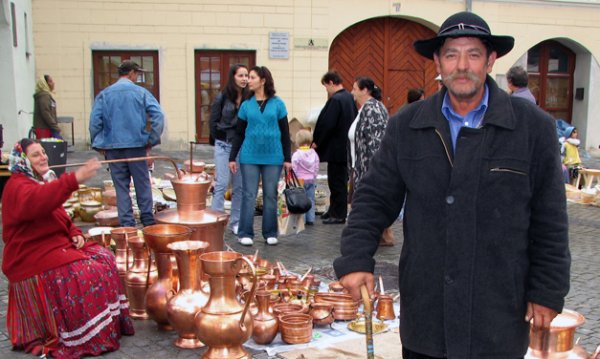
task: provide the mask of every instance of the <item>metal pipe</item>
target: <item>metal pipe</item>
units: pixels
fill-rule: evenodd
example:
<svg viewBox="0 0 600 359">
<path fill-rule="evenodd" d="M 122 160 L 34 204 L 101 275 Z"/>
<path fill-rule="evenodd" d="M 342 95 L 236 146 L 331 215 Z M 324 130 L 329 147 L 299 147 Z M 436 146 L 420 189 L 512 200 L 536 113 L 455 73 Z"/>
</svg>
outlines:
<svg viewBox="0 0 600 359">
<path fill-rule="evenodd" d="M 103 160 L 98 161 L 99 163 L 104 164 L 114 163 L 129 162 L 146 161 L 151 159 L 156 160 L 165 160 L 171 162 L 173 165 L 178 179 L 182 178 L 181 172 L 178 168 L 176 162 L 172 158 L 164 156 L 146 156 L 142 157 L 136 157 L 123 159 Z M 49 166 L 50 169 L 59 168 L 82 166 L 86 164 L 86 161 L 81 163 L 72 163 L 61 165 L 57 165 Z"/>
<path fill-rule="evenodd" d="M 472 12 L 472 0 L 465 0 L 466 11 L 471 12 Z"/>
</svg>

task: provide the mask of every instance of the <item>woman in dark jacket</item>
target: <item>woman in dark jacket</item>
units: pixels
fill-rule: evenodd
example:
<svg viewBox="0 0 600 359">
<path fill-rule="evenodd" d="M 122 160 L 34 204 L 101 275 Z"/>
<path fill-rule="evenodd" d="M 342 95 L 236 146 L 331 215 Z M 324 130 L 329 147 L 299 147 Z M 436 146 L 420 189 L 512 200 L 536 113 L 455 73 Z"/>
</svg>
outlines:
<svg viewBox="0 0 600 359">
<path fill-rule="evenodd" d="M 61 130 L 57 123 L 57 119 L 56 102 L 52 94 L 55 84 L 51 76 L 49 75 L 45 75 L 37 81 L 34 97 L 34 122 L 33 126 L 35 130 L 36 138 L 40 139 L 53 137 L 58 138 L 62 138 L 60 134 Z"/>
<path fill-rule="evenodd" d="M 224 211 L 224 196 L 231 179 L 232 187 L 231 215 L 229 223 L 232 233 L 237 234 L 240 214 L 242 191 L 242 180 L 240 172 L 231 174 L 229 167 L 229 158 L 236 127 L 238 110 L 241 104 L 246 98 L 248 94 L 248 70 L 246 66 L 239 64 L 230 67 L 228 81 L 224 91 L 220 93 L 212 104 L 210 122 L 210 133 L 215 142 L 214 158 L 216 169 L 216 176 L 212 204 L 212 210 Z"/>
<path fill-rule="evenodd" d="M 379 148 L 382 139 L 386 128 L 389 116 L 386 108 L 381 102 L 381 89 L 375 85 L 373 80 L 368 77 L 358 77 L 353 85 L 352 94 L 358 105 L 359 109 L 358 115 L 352 124 L 349 130 L 348 135 L 350 145 L 349 168 L 352 168 L 351 183 L 352 188 L 356 190 L 359 185 L 360 181 L 369 168 L 369 161 Z M 389 227 L 384 231 L 380 245 L 389 246 L 394 245 L 393 234 Z"/>
</svg>

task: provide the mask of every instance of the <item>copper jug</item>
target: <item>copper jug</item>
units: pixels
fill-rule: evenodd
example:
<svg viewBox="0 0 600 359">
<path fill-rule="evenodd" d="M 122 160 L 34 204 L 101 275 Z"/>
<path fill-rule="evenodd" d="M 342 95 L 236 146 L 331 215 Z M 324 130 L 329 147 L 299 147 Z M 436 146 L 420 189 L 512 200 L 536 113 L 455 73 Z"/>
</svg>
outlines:
<svg viewBox="0 0 600 359">
<path fill-rule="evenodd" d="M 167 316 L 169 321 L 180 337 L 174 343 L 176 347 L 189 349 L 203 347 L 204 345 L 197 337 L 194 330 L 194 318 L 197 313 L 208 301 L 208 294 L 203 290 L 201 281 L 202 273 L 199 260 L 199 256 L 205 251 L 209 244 L 201 241 L 182 241 L 169 244 L 166 246 L 172 250 L 176 258 L 180 277 L 180 290 L 167 302 Z"/>
<path fill-rule="evenodd" d="M 208 350 L 201 357 L 205 359 L 224 358 L 244 358 L 251 359 L 250 355 L 241 345 L 252 335 L 253 325 L 252 318 L 248 311 L 251 300 L 242 305 L 235 295 L 235 277 L 242 267 L 243 262 L 247 263 L 253 274 L 253 284 L 250 290 L 250 298 L 254 297 L 257 284 L 256 272 L 252 262 L 237 252 L 207 252 L 200 257 L 204 272 L 210 276 L 209 280 L 211 291 L 208 302 L 197 314 L 195 318 L 195 328 L 197 336 L 208 346 Z"/>
<path fill-rule="evenodd" d="M 115 241 L 115 245 L 116 247 L 115 251 L 116 263 L 119 277 L 123 286 L 123 290 L 125 290 L 125 280 L 129 264 L 132 262 L 132 257 L 127 243 L 129 237 L 137 236 L 137 229 L 133 227 L 122 227 L 118 228 L 111 229 L 111 239 Z"/>
<path fill-rule="evenodd" d="M 149 286 L 157 280 L 157 271 L 151 267 L 149 251 L 146 244 L 142 238 L 136 236 L 128 238 L 128 243 L 133 255 L 133 262 L 127 273 L 125 280 L 125 288 L 130 304 L 130 316 L 135 319 L 149 319 L 146 309 L 146 292 Z"/>
<path fill-rule="evenodd" d="M 178 280 L 178 273 L 173 270 L 172 261 L 172 251 L 166 246 L 170 243 L 189 240 L 191 233 L 191 229 L 187 226 L 172 224 L 157 224 L 148 226 L 143 229 L 144 238 L 148 246 L 153 251 L 158 273 L 158 280 L 151 285 L 146 293 L 146 309 L 150 318 L 157 322 L 159 329 L 166 330 L 173 330 L 167 317 L 167 302 L 174 295 L 173 291 L 176 287 Z"/>
<path fill-rule="evenodd" d="M 254 316 L 252 338 L 258 344 L 267 344 L 271 343 L 277 334 L 278 330 L 278 321 L 272 312 L 270 305 L 270 300 L 271 294 L 269 291 L 261 290 L 256 293 L 256 299 L 258 303 L 258 313 Z"/>
</svg>

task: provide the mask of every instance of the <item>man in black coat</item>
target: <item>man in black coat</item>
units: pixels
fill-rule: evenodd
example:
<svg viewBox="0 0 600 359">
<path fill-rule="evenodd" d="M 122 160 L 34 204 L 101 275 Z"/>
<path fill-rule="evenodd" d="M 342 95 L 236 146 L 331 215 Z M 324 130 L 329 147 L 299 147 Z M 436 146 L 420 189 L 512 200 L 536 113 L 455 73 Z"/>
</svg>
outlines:
<svg viewBox="0 0 600 359">
<path fill-rule="evenodd" d="M 328 211 L 322 216 L 324 224 L 345 224 L 347 213 L 347 200 L 348 194 L 347 190 L 348 174 L 347 159 L 348 131 L 357 114 L 357 109 L 352 95 L 343 87 L 340 75 L 334 71 L 329 71 L 322 77 L 321 82 L 328 94 L 328 99 L 318 118 L 313 137 L 313 147 L 319 156 L 321 162 L 327 162 L 328 185 L 330 192 L 330 205 Z"/>
<path fill-rule="evenodd" d="M 495 60 L 512 50 L 514 39 L 508 36 L 492 36 L 488 24 L 474 13 L 462 12 L 448 17 L 435 38 L 414 42 L 417 53 L 434 60 L 445 87 L 429 98 L 406 106 L 390 120 L 379 151 L 372 159 L 370 168 L 354 195 L 352 210 L 342 236 L 341 255 L 333 264 L 341 283 L 358 300 L 360 287 L 365 284 L 372 293 L 375 254 L 383 230 L 396 219 L 405 199 L 404 241 L 399 264 L 400 312 L 400 332 L 403 348 L 403 358 L 518 358 L 526 355 L 530 322 L 534 330 L 547 329 L 555 316 L 562 310 L 569 287 L 570 258 L 565 195 L 553 118 L 533 104 L 521 98 L 509 97 L 487 73 L 491 73 Z"/>
</svg>

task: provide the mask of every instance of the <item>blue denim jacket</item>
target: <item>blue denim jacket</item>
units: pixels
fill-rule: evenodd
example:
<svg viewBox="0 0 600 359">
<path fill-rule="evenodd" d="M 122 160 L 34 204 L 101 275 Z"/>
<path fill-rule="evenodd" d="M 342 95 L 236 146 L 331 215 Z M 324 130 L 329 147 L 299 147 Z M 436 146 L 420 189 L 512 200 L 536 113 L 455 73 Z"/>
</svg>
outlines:
<svg viewBox="0 0 600 359">
<path fill-rule="evenodd" d="M 153 146 L 159 144 L 164 125 L 164 115 L 157 100 L 149 91 L 126 78 L 121 78 L 114 84 L 106 88 L 96 97 L 90 117 L 89 128 L 93 149 L 114 149 L 144 147 L 148 145 Z M 150 133 L 146 129 L 146 122 L 150 120 L 151 128 Z"/>
</svg>

